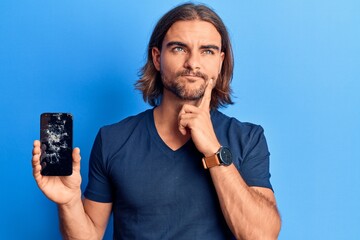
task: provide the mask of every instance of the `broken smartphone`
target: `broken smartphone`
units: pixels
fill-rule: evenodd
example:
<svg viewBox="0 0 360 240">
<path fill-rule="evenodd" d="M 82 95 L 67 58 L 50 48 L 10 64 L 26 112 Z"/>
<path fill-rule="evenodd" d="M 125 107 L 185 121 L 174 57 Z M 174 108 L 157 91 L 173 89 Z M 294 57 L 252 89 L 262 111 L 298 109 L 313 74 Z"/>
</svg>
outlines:
<svg viewBox="0 0 360 240">
<path fill-rule="evenodd" d="M 45 176 L 68 176 L 72 174 L 72 155 L 73 133 L 73 116 L 69 113 L 43 113 L 40 117 L 40 131 L 41 153 L 40 162 L 42 167 L 41 174 Z"/>
</svg>

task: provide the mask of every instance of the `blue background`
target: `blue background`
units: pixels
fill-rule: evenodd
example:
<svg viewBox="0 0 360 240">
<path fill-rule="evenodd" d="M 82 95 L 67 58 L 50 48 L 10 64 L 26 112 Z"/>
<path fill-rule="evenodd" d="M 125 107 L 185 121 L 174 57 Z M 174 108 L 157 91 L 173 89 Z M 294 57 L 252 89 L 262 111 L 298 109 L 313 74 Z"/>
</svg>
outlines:
<svg viewBox="0 0 360 240">
<path fill-rule="evenodd" d="M 272 179 L 283 223 L 280 239 L 360 239 L 360 191 L 360 95 L 360 4 L 357 0 L 283 1 L 211 1 L 203 1 L 214 8 L 223 19 L 231 35 L 235 57 L 235 69 L 233 85 L 236 104 L 223 110 L 227 114 L 239 119 L 260 124 L 264 127 L 271 153 L 271 165 Z M 157 20 L 180 1 L 157 0 L 144 2 L 134 1 L 96 0 L 84 1 L 50 1 L 2 0 L 0 4 L 0 98 L 1 115 L 0 142 L 1 187 L 0 210 L 0 239 L 60 239 L 56 205 L 46 199 L 37 187 L 32 175 L 30 160 L 33 139 L 39 139 L 39 115 L 43 112 L 71 112 L 74 116 L 74 142 L 82 151 L 82 163 L 83 189 L 87 182 L 88 158 L 95 135 L 101 126 L 119 121 L 123 118 L 148 108 L 133 85 L 138 78 L 137 74 L 145 59 L 147 42 Z M 111 239 L 112 225 L 106 233 L 106 239 Z"/>
</svg>

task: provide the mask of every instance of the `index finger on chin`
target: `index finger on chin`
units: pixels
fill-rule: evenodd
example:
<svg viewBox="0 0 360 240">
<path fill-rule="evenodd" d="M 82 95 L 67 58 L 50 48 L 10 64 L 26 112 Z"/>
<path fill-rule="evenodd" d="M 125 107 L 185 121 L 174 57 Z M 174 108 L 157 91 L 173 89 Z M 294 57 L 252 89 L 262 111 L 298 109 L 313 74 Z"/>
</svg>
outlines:
<svg viewBox="0 0 360 240">
<path fill-rule="evenodd" d="M 211 95 L 213 87 L 213 82 L 215 81 L 211 78 L 208 82 L 205 89 L 204 96 L 202 98 L 200 103 L 198 107 L 206 110 L 209 109 L 211 100 Z"/>
</svg>

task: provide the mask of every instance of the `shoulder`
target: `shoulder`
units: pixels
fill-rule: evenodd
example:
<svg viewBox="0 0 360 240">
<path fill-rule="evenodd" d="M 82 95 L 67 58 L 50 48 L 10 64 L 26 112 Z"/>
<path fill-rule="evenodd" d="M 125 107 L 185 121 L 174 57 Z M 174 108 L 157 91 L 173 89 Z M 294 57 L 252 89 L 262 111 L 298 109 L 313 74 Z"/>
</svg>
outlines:
<svg viewBox="0 0 360 240">
<path fill-rule="evenodd" d="M 129 137 L 134 135 L 134 134 L 138 135 L 144 132 L 148 127 L 149 123 L 151 120 L 152 113 L 152 109 L 149 109 L 136 115 L 130 116 L 116 123 L 109 125 L 104 126 L 100 128 L 97 138 L 99 138 L 103 147 L 106 148 L 105 150 L 111 151 L 112 148 L 116 148 L 123 145 L 124 143 L 128 141 Z"/>
<path fill-rule="evenodd" d="M 256 136 L 263 134 L 264 130 L 260 125 L 248 122 L 243 122 L 233 117 L 228 116 L 221 112 L 217 110 L 212 110 L 211 115 L 213 123 L 215 129 L 220 129 L 220 130 L 229 132 L 230 135 L 235 135 L 239 137 L 246 138 L 248 138 Z"/>
<path fill-rule="evenodd" d="M 214 129 L 219 140 L 222 145 L 230 147 L 235 155 L 238 156 L 241 161 L 246 158 L 252 158 L 254 154 L 268 155 L 268 150 L 266 140 L 264 133 L 264 129 L 259 125 L 252 123 L 246 122 L 242 122 L 237 119 L 233 117 L 230 117 L 218 111 L 214 111 L 216 112 L 212 112 L 212 116 Z"/>
<path fill-rule="evenodd" d="M 233 160 L 235 165 L 240 172 L 247 184 L 253 186 L 261 186 L 271 188 L 271 185 L 268 180 L 269 176 L 269 158 L 270 154 L 264 133 L 264 129 L 259 125 L 247 122 L 242 122 L 232 117 L 227 116 L 219 112 L 215 112 L 213 117 L 216 119 L 213 123 L 216 134 L 221 144 L 230 148 L 233 155 Z M 263 182 L 259 182 L 259 178 L 268 179 Z"/>
<path fill-rule="evenodd" d="M 100 132 L 102 136 L 114 135 L 119 132 L 121 132 L 124 134 L 127 132 L 131 131 L 138 126 L 147 122 L 149 117 L 152 113 L 152 109 L 148 109 L 148 110 L 142 112 L 136 115 L 131 116 L 127 117 L 120 121 L 116 123 L 108 125 L 106 125 L 100 128 Z"/>
</svg>

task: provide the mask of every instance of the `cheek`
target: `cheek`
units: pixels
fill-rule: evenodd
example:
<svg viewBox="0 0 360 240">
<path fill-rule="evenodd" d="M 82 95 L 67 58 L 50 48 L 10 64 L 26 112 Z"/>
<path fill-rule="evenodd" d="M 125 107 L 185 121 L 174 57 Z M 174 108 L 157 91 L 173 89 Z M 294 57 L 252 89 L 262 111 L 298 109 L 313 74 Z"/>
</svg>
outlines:
<svg viewBox="0 0 360 240">
<path fill-rule="evenodd" d="M 215 66 L 211 69 L 209 69 L 208 74 L 209 78 L 212 78 L 216 80 L 217 79 L 219 75 L 220 69 L 218 66 Z"/>
<path fill-rule="evenodd" d="M 214 60 L 213 62 L 212 60 L 210 64 L 209 62 L 203 66 L 206 66 L 205 72 L 206 71 L 210 79 L 211 78 L 217 79 L 219 74 L 221 71 L 222 61 L 220 61 Z"/>
<path fill-rule="evenodd" d="M 173 77 L 180 71 L 182 71 L 182 69 L 180 65 L 179 67 L 176 61 L 172 61 L 172 59 L 166 58 L 162 58 L 162 63 L 160 66 L 160 70 L 163 75 L 169 77 Z"/>
</svg>

